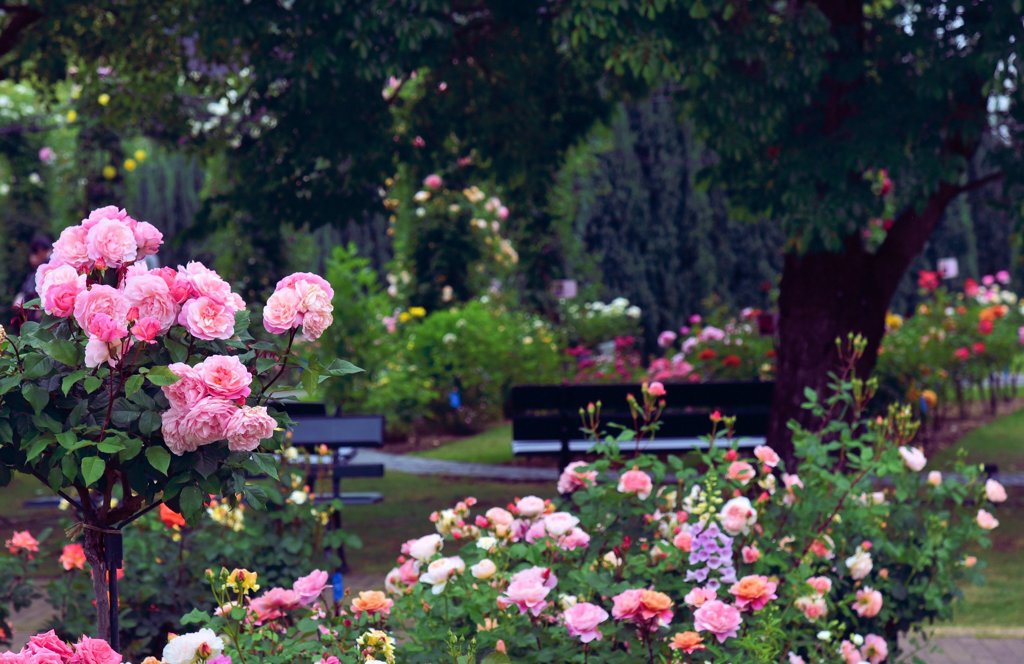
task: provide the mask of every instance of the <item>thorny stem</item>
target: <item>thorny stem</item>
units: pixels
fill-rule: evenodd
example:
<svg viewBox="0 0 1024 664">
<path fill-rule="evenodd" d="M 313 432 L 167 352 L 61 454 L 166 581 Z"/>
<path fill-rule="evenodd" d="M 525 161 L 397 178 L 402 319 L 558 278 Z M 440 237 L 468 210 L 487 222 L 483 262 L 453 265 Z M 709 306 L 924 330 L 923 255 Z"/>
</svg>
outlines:
<svg viewBox="0 0 1024 664">
<path fill-rule="evenodd" d="M 281 376 L 287 367 L 291 349 L 298 329 L 292 329 L 289 338 L 288 344 L 284 352 L 281 356 L 282 360 L 280 368 L 278 372 L 274 376 L 263 388 L 262 398 L 267 399 L 268 398 L 268 390 Z"/>
</svg>

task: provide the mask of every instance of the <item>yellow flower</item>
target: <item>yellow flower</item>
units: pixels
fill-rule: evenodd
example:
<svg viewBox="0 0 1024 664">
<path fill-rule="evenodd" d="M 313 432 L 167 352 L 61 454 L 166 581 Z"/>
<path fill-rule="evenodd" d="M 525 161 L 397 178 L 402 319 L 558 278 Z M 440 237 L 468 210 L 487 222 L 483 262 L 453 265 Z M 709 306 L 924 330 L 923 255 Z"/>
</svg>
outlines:
<svg viewBox="0 0 1024 664">
<path fill-rule="evenodd" d="M 885 323 L 886 329 L 891 330 L 899 330 L 903 323 L 903 319 L 900 315 L 890 312 L 886 314 Z"/>
<path fill-rule="evenodd" d="M 98 103 L 102 106 L 107 106 L 111 100 L 110 95 L 106 93 L 101 93 L 97 99 Z"/>
<path fill-rule="evenodd" d="M 399 315 L 399 320 L 401 323 L 405 323 L 409 321 L 411 319 L 411 315 L 407 312 L 401 312 Z"/>
<path fill-rule="evenodd" d="M 117 175 L 117 169 L 112 165 L 109 164 L 103 167 L 102 172 L 103 177 L 108 180 L 113 180 Z"/>
<path fill-rule="evenodd" d="M 76 122 L 78 116 L 76 110 L 69 110 L 66 115 L 66 119 L 68 123 L 72 123 Z"/>
<path fill-rule="evenodd" d="M 929 409 L 933 409 L 936 407 L 938 398 L 937 394 L 934 390 L 926 389 L 921 393 L 921 397 L 925 402 Z"/>
<path fill-rule="evenodd" d="M 137 168 L 137 161 L 131 158 L 127 158 L 124 162 L 123 166 L 125 170 L 129 172 L 132 172 Z"/>
<path fill-rule="evenodd" d="M 242 569 L 235 568 L 228 576 L 225 586 L 226 587 L 241 593 L 246 594 L 251 591 L 259 590 L 260 587 L 257 582 L 257 573 Z"/>
<path fill-rule="evenodd" d="M 418 306 L 414 306 L 409 308 L 409 314 L 414 317 L 420 318 L 425 317 L 426 313 L 425 308 Z"/>
<path fill-rule="evenodd" d="M 137 149 L 134 153 L 134 157 L 137 162 L 142 162 L 147 158 L 147 154 L 145 150 L 141 149 Z"/>
</svg>

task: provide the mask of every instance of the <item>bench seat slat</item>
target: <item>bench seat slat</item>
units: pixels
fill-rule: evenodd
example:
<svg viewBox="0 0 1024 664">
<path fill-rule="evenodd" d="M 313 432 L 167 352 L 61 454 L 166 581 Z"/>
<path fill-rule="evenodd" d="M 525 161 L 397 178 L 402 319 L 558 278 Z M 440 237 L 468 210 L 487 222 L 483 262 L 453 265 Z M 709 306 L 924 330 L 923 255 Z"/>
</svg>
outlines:
<svg viewBox="0 0 1024 664">
<path fill-rule="evenodd" d="M 648 441 L 641 444 L 641 450 L 647 452 L 665 452 L 682 451 L 707 448 L 707 441 L 698 437 L 688 437 L 684 438 L 657 438 L 653 441 Z M 513 455 L 522 455 L 559 454 L 561 450 L 561 442 L 557 440 L 512 440 Z M 588 440 L 574 440 L 569 442 L 569 449 L 572 454 L 590 453 L 596 443 Z M 736 442 L 739 448 L 749 448 L 765 444 L 766 440 L 764 436 L 753 436 L 751 437 L 739 437 Z M 732 441 L 725 439 L 718 439 L 715 444 L 720 447 L 728 447 L 732 445 Z M 633 449 L 634 444 L 628 441 L 622 444 L 622 450 L 627 451 Z"/>
</svg>

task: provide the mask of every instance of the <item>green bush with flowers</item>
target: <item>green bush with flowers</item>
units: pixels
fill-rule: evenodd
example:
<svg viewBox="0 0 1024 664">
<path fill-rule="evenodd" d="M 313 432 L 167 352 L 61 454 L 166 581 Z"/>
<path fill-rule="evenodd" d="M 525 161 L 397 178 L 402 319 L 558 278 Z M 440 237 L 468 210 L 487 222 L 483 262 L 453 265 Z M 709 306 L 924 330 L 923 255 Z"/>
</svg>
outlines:
<svg viewBox="0 0 1024 664">
<path fill-rule="evenodd" d="M 878 384 L 857 377 L 852 368 L 865 349 L 863 339 L 851 338 L 844 346 L 843 366 L 824 395 L 808 392 L 805 406 L 819 423 L 811 428 L 794 427 L 795 461 L 787 463 L 766 446 L 741 454 L 731 435 L 734 418 L 714 413 L 710 450 L 695 452 L 697 465 L 673 456 L 664 461 L 643 453 L 643 442 L 656 434 L 659 408 L 650 391 L 643 392 L 645 422 L 637 429 L 600 443 L 601 456 L 593 463 L 575 462 L 562 475 L 556 500 L 527 496 L 474 516 L 472 498 L 431 516 L 436 532 L 408 542 L 385 584 L 396 600 L 392 625 L 402 636 L 405 661 L 441 662 L 447 645 L 438 637 L 450 630 L 483 652 L 502 651 L 513 661 L 603 662 L 672 661 L 787 661 L 882 662 L 897 649 L 896 635 L 950 614 L 958 583 L 978 575 L 971 552 L 988 544 L 987 530 L 998 526 L 990 505 L 1007 498 L 1000 484 L 981 479 L 978 468 L 957 465 L 955 478 L 921 473 L 928 462 L 912 444 L 918 427 L 908 407 L 891 406 L 881 418 L 867 414 Z M 595 433 L 601 428 L 599 406 L 584 413 L 585 427 Z"/>
<path fill-rule="evenodd" d="M 164 506 L 134 522 L 124 541 L 126 591 L 121 596 L 120 627 L 122 655 L 143 655 L 162 648 L 169 633 L 177 632 L 180 616 L 205 602 L 207 594 L 206 570 L 229 566 L 260 570 L 261 579 L 268 585 L 290 582 L 297 572 L 315 568 L 336 569 L 341 562 L 337 554 L 338 546 L 360 546 L 358 538 L 330 526 L 331 516 L 342 507 L 338 501 L 316 504 L 302 468 L 301 457 L 289 453 L 295 463 L 284 470 L 281 483 L 266 481 L 267 505 L 263 510 L 250 509 L 244 502 L 233 507 L 224 501 L 210 500 L 206 518 L 190 526 L 181 515 Z M 51 571 L 63 570 L 47 584 L 50 605 L 56 610 L 52 627 L 65 638 L 92 631 L 91 572 L 80 543 L 66 545 Z"/>
</svg>

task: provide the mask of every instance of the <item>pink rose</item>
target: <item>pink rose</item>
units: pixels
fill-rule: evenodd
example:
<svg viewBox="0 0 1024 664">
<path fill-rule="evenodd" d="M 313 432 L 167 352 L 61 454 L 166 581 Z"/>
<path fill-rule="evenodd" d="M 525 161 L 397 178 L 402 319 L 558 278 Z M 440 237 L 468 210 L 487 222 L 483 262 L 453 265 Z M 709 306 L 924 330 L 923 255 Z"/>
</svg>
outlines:
<svg viewBox="0 0 1024 664">
<path fill-rule="evenodd" d="M 185 302 L 178 317 L 178 322 L 185 327 L 187 331 L 195 337 L 203 340 L 228 339 L 233 335 L 235 320 L 234 312 L 231 308 L 204 296 Z"/>
<path fill-rule="evenodd" d="M 492 525 L 509 526 L 513 523 L 514 517 L 509 511 L 499 507 L 494 507 L 489 509 L 485 512 L 485 516 Z"/>
<path fill-rule="evenodd" d="M 443 184 L 443 181 L 440 175 L 434 174 L 429 174 L 424 180 L 424 185 L 428 188 L 434 190 L 440 189 Z"/>
<path fill-rule="evenodd" d="M 182 304 L 193 295 L 190 286 L 187 275 L 183 274 L 171 267 L 163 267 L 148 271 L 148 274 L 153 274 L 162 278 L 168 286 L 169 293 L 177 304 Z"/>
<path fill-rule="evenodd" d="M 648 393 L 653 397 L 657 398 L 665 396 L 666 390 L 664 386 L 661 382 L 656 381 L 651 383 L 648 387 Z"/>
<path fill-rule="evenodd" d="M 822 576 L 815 576 L 807 579 L 807 584 L 812 587 L 819 596 L 824 596 L 830 591 L 832 584 L 831 580 L 829 578 Z"/>
<path fill-rule="evenodd" d="M 137 310 L 136 318 L 152 317 L 159 321 L 161 333 L 166 333 L 176 321 L 179 313 L 179 307 L 171 293 L 166 281 L 158 274 L 150 273 L 130 276 L 126 278 L 124 286 L 124 296 L 130 307 Z"/>
<path fill-rule="evenodd" d="M 230 284 L 221 277 L 214 271 L 207 268 L 200 263 L 190 262 L 187 267 L 192 269 L 192 272 L 185 272 L 193 297 L 207 297 L 236 311 L 244 308 L 244 304 L 238 296 L 231 291 Z"/>
<path fill-rule="evenodd" d="M 694 587 L 684 598 L 684 602 L 691 607 L 698 608 L 702 606 L 707 602 L 717 598 L 717 592 L 713 589 Z"/>
<path fill-rule="evenodd" d="M 815 621 L 825 616 L 827 612 L 827 605 L 826 600 L 822 597 L 814 597 L 804 596 L 797 599 L 794 603 L 795 607 L 802 612 L 809 621 Z"/>
<path fill-rule="evenodd" d="M 333 289 L 327 281 L 318 275 L 312 273 L 302 272 L 298 272 L 287 276 L 278 281 L 275 287 L 275 291 L 291 287 L 300 282 L 307 282 L 313 285 L 318 286 L 326 293 L 328 300 L 333 300 L 334 294 Z"/>
<path fill-rule="evenodd" d="M 582 643 L 588 643 L 595 640 L 602 640 L 602 635 L 597 626 L 609 618 L 609 614 L 602 608 L 594 604 L 586 602 L 576 604 L 565 611 L 562 617 L 565 625 L 570 635 L 579 638 Z"/>
<path fill-rule="evenodd" d="M 272 334 L 282 334 L 293 328 L 298 326 L 300 297 L 293 289 L 285 289 L 274 292 L 268 299 L 263 312 L 263 321 L 265 329 Z"/>
<path fill-rule="evenodd" d="M 883 598 L 881 593 L 868 586 L 866 586 L 856 592 L 856 597 L 853 604 L 854 611 L 861 617 L 872 618 L 878 615 L 883 605 Z"/>
<path fill-rule="evenodd" d="M 75 645 L 73 656 L 68 660 L 68 664 L 121 664 L 123 660 L 120 654 L 114 651 L 106 641 L 83 636 Z"/>
<path fill-rule="evenodd" d="M 190 410 L 199 400 L 208 395 L 206 383 L 201 377 L 196 369 L 184 363 L 173 363 L 167 368 L 180 379 L 172 384 L 161 388 L 173 408 L 183 412 Z"/>
<path fill-rule="evenodd" d="M 749 546 L 743 546 L 741 552 L 743 561 L 748 564 L 752 564 L 759 560 L 761 553 L 755 545 L 751 545 Z"/>
<path fill-rule="evenodd" d="M 312 312 L 305 313 L 303 317 L 302 330 L 302 336 L 309 341 L 314 341 L 320 337 L 326 329 L 332 325 L 333 321 L 333 317 L 332 313 Z"/>
<path fill-rule="evenodd" d="M 91 339 L 95 339 L 108 344 L 119 341 L 129 334 L 127 328 L 123 320 L 115 320 L 105 313 L 99 312 L 91 318 L 87 331 Z"/>
<path fill-rule="evenodd" d="M 631 470 L 627 471 L 621 475 L 617 488 L 618 492 L 636 494 L 641 500 L 645 500 L 650 495 L 653 488 L 653 483 L 651 477 L 644 472 L 635 467 Z"/>
<path fill-rule="evenodd" d="M 138 256 L 140 258 L 157 253 L 163 241 L 163 235 L 156 227 L 149 223 L 144 221 L 140 221 L 133 227 L 133 234 L 138 250 Z"/>
<path fill-rule="evenodd" d="M 740 482 L 743 486 L 756 476 L 756 470 L 747 462 L 736 461 L 731 463 L 727 471 L 726 478 Z"/>
<path fill-rule="evenodd" d="M 86 275 L 79 275 L 76 269 L 70 265 L 52 261 L 42 264 L 37 268 L 35 276 L 35 285 L 37 293 L 43 298 L 49 288 L 64 283 L 80 284 L 79 290 L 84 290 L 86 286 Z"/>
<path fill-rule="evenodd" d="M 31 637 L 23 652 L 35 656 L 42 656 L 47 654 L 51 654 L 58 657 L 57 662 L 65 662 L 74 654 L 74 650 L 70 646 L 57 636 L 53 629 L 46 632 Z"/>
<path fill-rule="evenodd" d="M 864 640 L 864 644 L 861 649 L 861 655 L 872 664 L 878 664 L 886 659 L 888 655 L 888 651 L 887 644 L 884 638 L 875 634 L 868 634 Z"/>
<path fill-rule="evenodd" d="M 692 550 L 693 537 L 691 532 L 687 530 L 680 530 L 680 532 L 676 534 L 673 541 L 674 546 L 683 551 L 688 552 Z"/>
<path fill-rule="evenodd" d="M 741 613 L 734 607 L 716 599 L 707 601 L 694 612 L 694 622 L 695 630 L 699 632 L 706 631 L 714 635 L 720 643 L 731 637 L 736 637 L 742 621 Z"/>
<path fill-rule="evenodd" d="M 253 599 L 250 604 L 250 608 L 255 612 L 257 625 L 265 622 L 274 620 L 285 616 L 287 612 L 292 611 L 302 606 L 302 599 L 298 593 L 293 590 L 276 587 Z"/>
<path fill-rule="evenodd" d="M 319 570 L 315 570 L 309 574 L 296 580 L 293 585 L 294 592 L 298 595 L 300 603 L 305 606 L 309 606 L 316 602 L 324 590 L 327 585 L 328 579 L 328 575 L 325 571 Z"/>
<path fill-rule="evenodd" d="M 1001 483 L 993 479 L 988 479 L 985 484 L 985 493 L 988 500 L 994 503 L 1001 503 L 1007 501 L 1007 492 Z"/>
<path fill-rule="evenodd" d="M 161 414 L 161 432 L 164 442 L 172 453 L 179 456 L 194 449 L 189 449 L 185 442 L 181 427 L 184 417 L 184 412 L 173 407 Z"/>
<path fill-rule="evenodd" d="M 730 535 L 734 536 L 748 533 L 751 526 L 757 522 L 757 514 L 748 498 L 740 496 L 731 499 L 721 508 L 719 516 L 723 529 Z"/>
<path fill-rule="evenodd" d="M 992 530 L 999 526 L 999 521 L 989 512 L 983 509 L 979 509 L 976 519 L 977 524 L 984 530 Z"/>
<path fill-rule="evenodd" d="M 753 611 L 757 611 L 765 607 L 768 602 L 777 598 L 775 592 L 777 588 L 777 583 L 762 575 L 749 575 L 742 578 L 736 583 L 732 585 L 729 591 L 736 599 L 736 608 L 743 610 L 748 608 Z"/>
<path fill-rule="evenodd" d="M 116 361 L 112 358 L 109 345 L 97 338 L 90 338 L 86 344 L 84 360 L 86 367 L 91 368 L 100 367 L 104 362 L 108 363 L 112 366 L 116 366 Z"/>
<path fill-rule="evenodd" d="M 580 489 L 596 485 L 597 475 L 597 471 L 583 471 L 578 469 L 587 467 L 588 463 L 584 461 L 576 461 L 567 465 L 559 477 L 557 488 L 559 494 L 568 494 Z"/>
<path fill-rule="evenodd" d="M 115 321 L 122 322 L 126 320 L 129 306 L 122 292 L 110 286 L 104 285 L 94 285 L 87 290 L 80 293 L 75 302 L 74 316 L 81 329 L 88 331 L 93 317 L 100 313 L 106 314 Z"/>
<path fill-rule="evenodd" d="M 248 397 L 251 391 L 249 386 L 252 380 L 252 376 L 247 369 L 236 356 L 213 355 L 194 367 L 200 379 L 205 383 L 208 394 L 224 398 L 232 401 Z"/>
<path fill-rule="evenodd" d="M 44 311 L 51 315 L 63 318 L 73 315 L 75 305 L 78 297 L 85 289 L 85 278 L 83 274 L 80 280 L 54 284 L 48 287 L 44 292 L 40 291 Z"/>
<path fill-rule="evenodd" d="M 584 531 L 579 528 L 573 528 L 570 532 L 558 540 L 557 546 L 564 551 L 571 551 L 582 548 L 588 548 L 590 541 L 590 536 Z"/>
<path fill-rule="evenodd" d="M 100 222 L 106 219 L 114 220 L 123 222 L 130 227 L 136 222 L 127 214 L 126 210 L 117 208 L 116 206 L 105 206 L 92 211 L 86 219 L 82 220 L 81 225 L 86 231 L 90 230 Z"/>
<path fill-rule="evenodd" d="M 545 515 L 543 519 L 543 526 L 548 535 L 555 537 L 561 536 L 569 532 L 579 524 L 579 519 L 568 512 L 555 512 L 550 514 Z"/>
<path fill-rule="evenodd" d="M 617 620 L 633 620 L 641 609 L 641 601 L 643 590 L 639 589 L 629 589 L 613 597 L 613 603 L 612 616 Z"/>
<path fill-rule="evenodd" d="M 236 452 L 252 451 L 258 448 L 262 441 L 272 437 L 277 424 L 276 420 L 268 414 L 267 409 L 262 406 L 250 407 L 244 406 L 237 409 L 227 427 L 226 433 L 229 449 Z"/>
<path fill-rule="evenodd" d="M 99 221 L 89 229 L 86 238 L 86 248 L 90 259 L 100 267 L 117 268 L 124 264 L 136 260 L 138 253 L 138 249 L 132 229 L 129 225 L 119 220 L 104 218 Z"/>
<path fill-rule="evenodd" d="M 231 402 L 213 397 L 203 397 L 182 418 L 179 424 L 179 432 L 181 436 L 182 449 L 193 451 L 199 447 L 226 438 L 226 431 L 238 407 Z"/>
<path fill-rule="evenodd" d="M 497 602 L 500 608 L 506 608 L 514 605 L 518 607 L 521 614 L 529 612 L 534 616 L 539 615 L 547 605 L 546 598 L 555 584 L 548 581 L 557 581 L 556 577 L 548 569 L 535 567 L 519 572 L 512 576 L 510 583 L 504 594 L 498 598 Z"/>
<path fill-rule="evenodd" d="M 754 448 L 754 455 L 761 463 L 771 468 L 776 467 L 780 460 L 779 456 L 770 446 L 760 445 Z"/>
<path fill-rule="evenodd" d="M 857 648 L 854 644 L 847 640 L 843 640 L 840 647 L 840 654 L 843 659 L 844 664 L 862 664 L 864 660 Z"/>
<path fill-rule="evenodd" d="M 526 518 L 533 518 L 538 516 L 544 512 L 546 508 L 546 504 L 541 498 L 534 496 L 527 496 L 517 501 L 516 508 L 517 512 L 522 516 Z"/>
<path fill-rule="evenodd" d="M 52 252 L 53 261 L 70 265 L 77 271 L 89 267 L 91 263 L 86 245 L 87 230 L 81 226 L 71 226 L 63 230 L 53 245 Z"/>
<path fill-rule="evenodd" d="M 161 332 L 161 324 L 159 320 L 151 316 L 147 316 L 140 319 L 131 329 L 132 334 L 138 341 L 152 344 L 156 343 L 155 339 Z"/>
</svg>

